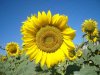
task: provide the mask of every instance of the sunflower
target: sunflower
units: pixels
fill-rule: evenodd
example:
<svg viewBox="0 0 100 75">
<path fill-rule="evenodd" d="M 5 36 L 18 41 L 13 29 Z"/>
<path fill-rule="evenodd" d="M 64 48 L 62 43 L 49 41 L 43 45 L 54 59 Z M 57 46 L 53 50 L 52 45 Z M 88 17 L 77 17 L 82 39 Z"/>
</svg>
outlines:
<svg viewBox="0 0 100 75">
<path fill-rule="evenodd" d="M 7 43 L 6 48 L 5 48 L 7 52 L 8 56 L 17 56 L 18 55 L 20 50 L 19 49 L 19 45 L 18 44 L 14 42 L 9 42 L 11 43 Z"/>
<path fill-rule="evenodd" d="M 82 31 L 88 34 L 92 34 L 96 31 L 97 27 L 97 22 L 95 20 L 89 19 L 90 20 L 85 20 L 82 25 Z"/>
<path fill-rule="evenodd" d="M 82 56 L 83 53 L 81 49 L 78 49 L 77 53 L 76 51 L 76 56 L 78 57 Z"/>
<path fill-rule="evenodd" d="M 3 62 L 7 60 L 7 56 L 2 56 L 1 59 L 2 63 Z"/>
<path fill-rule="evenodd" d="M 90 20 L 85 20 L 82 25 L 82 31 L 86 33 L 86 37 L 89 41 L 94 42 L 98 41 L 97 40 L 98 34 L 97 22 L 95 20 L 89 19 Z"/>
<path fill-rule="evenodd" d="M 72 61 L 74 61 L 77 57 L 75 50 L 71 50 L 73 51 L 68 51 L 67 56 L 68 59 Z"/>
<path fill-rule="evenodd" d="M 41 67 L 46 64 L 49 69 L 52 65 L 53 66 L 58 63 L 65 60 L 65 59 L 68 55 L 69 52 L 67 51 L 71 51 L 74 50 L 75 46 L 73 42 L 72 41 L 75 36 L 75 30 L 74 30 L 70 27 L 67 25 L 66 24 L 68 21 L 68 17 L 64 15 L 62 15 L 56 14 L 52 16 L 51 12 L 49 10 L 47 14 L 43 11 L 44 12 L 38 12 L 38 15 L 37 16 L 32 15 L 32 16 L 27 18 L 27 19 L 23 24 L 21 28 L 21 32 L 23 36 L 22 38 L 24 47 L 24 49 L 27 55 L 29 55 L 30 59 L 31 60 L 35 60 L 35 62 L 36 64 L 40 62 L 41 66 Z"/>
<path fill-rule="evenodd" d="M 7 60 L 7 56 L 1 55 L 0 56 L 0 61 L 3 62 Z"/>
<path fill-rule="evenodd" d="M 83 53 L 81 49 L 80 49 L 76 51 L 74 50 L 68 51 L 67 56 L 68 59 L 72 61 L 74 61 L 77 57 L 81 57 Z"/>
</svg>

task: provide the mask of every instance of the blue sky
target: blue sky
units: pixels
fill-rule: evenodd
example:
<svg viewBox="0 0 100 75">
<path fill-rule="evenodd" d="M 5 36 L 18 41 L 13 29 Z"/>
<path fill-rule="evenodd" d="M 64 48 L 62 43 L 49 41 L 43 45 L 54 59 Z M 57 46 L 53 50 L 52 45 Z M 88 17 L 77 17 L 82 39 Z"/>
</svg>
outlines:
<svg viewBox="0 0 100 75">
<path fill-rule="evenodd" d="M 22 24 L 22 22 L 26 20 L 27 16 L 30 16 L 32 14 L 37 14 L 38 11 L 46 11 L 51 10 L 52 14 L 56 14 L 57 13 L 67 15 L 69 18 L 68 25 L 72 27 L 72 28 L 76 30 L 76 36 L 74 40 L 73 40 L 75 44 L 78 44 L 82 42 L 82 38 L 80 37 L 82 37 L 81 26 L 82 22 L 86 19 L 90 19 L 90 18 L 94 19 L 98 22 L 99 28 L 100 30 L 100 0 L 0 0 L 0 46 L 1 44 L 4 48 L 5 47 L 6 43 L 14 41 L 14 42 L 18 42 L 21 47 L 22 42 L 21 37 L 22 37 L 20 32 L 20 28 Z M 0 54 L 1 53 L 5 54 L 5 51 L 0 50 Z"/>
</svg>

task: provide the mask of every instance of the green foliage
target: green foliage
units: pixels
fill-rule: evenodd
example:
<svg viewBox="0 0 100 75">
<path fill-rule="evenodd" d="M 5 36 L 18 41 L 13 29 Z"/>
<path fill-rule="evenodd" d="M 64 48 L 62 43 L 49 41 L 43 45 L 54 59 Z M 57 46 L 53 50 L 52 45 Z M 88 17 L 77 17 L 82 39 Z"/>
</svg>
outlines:
<svg viewBox="0 0 100 75">
<path fill-rule="evenodd" d="M 28 59 L 29 58 L 24 55 L 20 55 L 22 56 L 14 57 L 8 57 L 8 60 L 4 62 L 0 62 L 0 69 L 1 67 L 0 72 L 1 72 L 6 75 L 34 75 L 35 67 L 32 61 L 31 63 Z"/>
<path fill-rule="evenodd" d="M 82 56 L 77 58 L 75 61 L 71 61 L 67 60 L 62 63 L 60 63 L 49 69 L 45 66 L 41 68 L 40 65 L 40 64 L 35 65 L 34 62 L 35 61 L 31 61 L 27 58 L 29 57 L 23 54 L 19 56 L 15 57 L 8 57 L 8 59 L 4 61 L 2 61 L 0 60 L 0 75 L 100 75 L 100 44 L 97 45 L 93 43 L 89 42 L 84 42 L 78 46 L 79 47 L 75 49 L 81 48 L 83 52 L 83 55 Z M 85 46 L 85 49 L 83 49 L 83 46 Z M 2 57 L 2 55 L 0 55 L 0 59 Z"/>
<path fill-rule="evenodd" d="M 83 49 L 83 56 L 79 59 L 76 60 L 76 64 L 77 64 L 81 67 L 80 71 L 74 72 L 74 75 L 100 75 L 100 54 L 99 56 L 100 48 L 100 44 L 98 45 L 97 45 L 93 43 L 90 42 L 85 45 L 86 47 L 86 49 Z"/>
<path fill-rule="evenodd" d="M 74 72 L 74 75 L 97 75 L 96 71 L 95 71 L 94 67 L 88 66 L 88 65 L 83 68 L 81 68 L 79 72 Z"/>
</svg>

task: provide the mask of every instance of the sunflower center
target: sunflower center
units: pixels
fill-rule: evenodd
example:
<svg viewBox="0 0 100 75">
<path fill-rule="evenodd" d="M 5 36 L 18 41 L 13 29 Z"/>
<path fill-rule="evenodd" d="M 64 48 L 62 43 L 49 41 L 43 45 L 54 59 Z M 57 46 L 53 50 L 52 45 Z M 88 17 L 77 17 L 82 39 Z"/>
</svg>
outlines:
<svg viewBox="0 0 100 75">
<path fill-rule="evenodd" d="M 93 24 L 87 24 L 85 28 L 85 31 L 90 32 L 90 33 L 94 31 L 95 28 Z"/>
<path fill-rule="evenodd" d="M 75 51 L 73 50 L 69 52 L 69 56 L 72 57 L 76 56 L 75 55 Z"/>
<path fill-rule="evenodd" d="M 17 48 L 16 47 L 12 47 L 10 50 L 11 53 L 16 53 L 17 52 Z"/>
<path fill-rule="evenodd" d="M 36 37 L 36 43 L 39 49 L 40 49 L 45 52 L 51 53 L 54 52 L 59 48 L 60 48 L 61 44 L 62 44 L 63 40 L 61 32 L 58 28 L 51 26 L 45 26 L 47 27 L 43 27 L 37 32 Z"/>
<path fill-rule="evenodd" d="M 53 42 L 54 40 L 52 36 L 49 36 L 45 38 L 44 41 L 45 44 L 49 44 Z"/>
</svg>

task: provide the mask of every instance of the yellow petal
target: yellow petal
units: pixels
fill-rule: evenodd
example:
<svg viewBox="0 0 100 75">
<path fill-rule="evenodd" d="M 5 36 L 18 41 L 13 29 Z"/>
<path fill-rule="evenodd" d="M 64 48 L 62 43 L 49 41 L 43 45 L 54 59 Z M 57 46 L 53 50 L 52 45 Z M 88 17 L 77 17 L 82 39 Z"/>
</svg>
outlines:
<svg viewBox="0 0 100 75">
<path fill-rule="evenodd" d="M 52 15 L 51 14 L 50 9 L 47 14 L 48 20 L 50 25 Z"/>
<path fill-rule="evenodd" d="M 28 27 L 26 26 L 28 25 L 23 25 L 21 29 L 21 31 L 23 34 L 27 33 L 31 33 L 28 35 L 32 34 L 30 35 L 36 34 L 36 30 L 32 28 Z"/>
<path fill-rule="evenodd" d="M 63 34 L 63 38 L 66 39 L 70 39 L 70 36 L 67 36 Z"/>
<path fill-rule="evenodd" d="M 61 47 L 60 47 L 62 51 L 63 51 L 66 56 L 68 55 L 68 49 L 66 44 L 65 43 L 64 41 Z"/>
<path fill-rule="evenodd" d="M 39 11 L 38 14 L 38 20 L 40 24 L 41 27 L 44 25 L 42 15 Z"/>
<path fill-rule="evenodd" d="M 57 16 L 57 18 L 55 18 L 56 20 L 54 25 L 58 27 L 59 27 L 62 21 L 63 17 L 64 16 Z"/>
<path fill-rule="evenodd" d="M 41 14 L 42 13 L 38 12 L 38 18 L 41 18 Z"/>
<path fill-rule="evenodd" d="M 51 62 L 50 64 L 51 60 L 51 57 L 49 52 L 47 55 L 46 63 L 48 68 L 52 67 L 51 66 Z"/>
<path fill-rule="evenodd" d="M 24 25 L 24 28 L 29 29 L 27 30 L 33 31 L 37 30 L 36 27 L 35 23 L 34 25 L 33 17 L 31 20 L 26 22 L 22 25 Z M 28 27 L 27 28 L 27 26 L 28 26 Z"/>
<path fill-rule="evenodd" d="M 53 16 L 52 19 L 52 23 L 55 27 L 56 25 L 57 20 L 58 21 L 60 17 L 59 18 L 59 14 L 57 14 Z"/>
<path fill-rule="evenodd" d="M 75 33 L 76 31 L 69 27 L 67 28 L 61 32 L 63 34 L 69 37 L 71 37 L 69 38 L 73 40 L 73 38 L 74 38 L 76 34 Z"/>
<path fill-rule="evenodd" d="M 28 49 L 30 48 L 34 48 L 34 44 L 35 45 L 37 44 L 35 42 L 29 43 L 31 44 L 24 42 L 23 45 L 24 48 L 28 48 Z"/>
<path fill-rule="evenodd" d="M 63 39 L 66 44 L 70 50 L 74 50 L 75 48 L 75 46 L 73 42 L 69 39 Z"/>
<path fill-rule="evenodd" d="M 32 55 L 30 54 L 34 53 L 35 49 L 36 51 L 37 46 L 35 45 L 33 46 L 29 49 L 28 49 L 26 53 L 28 55 Z"/>
<path fill-rule="evenodd" d="M 65 56 L 62 50 L 60 48 L 54 53 L 58 53 L 56 55 L 59 62 L 61 62 L 65 60 Z"/>
<path fill-rule="evenodd" d="M 43 19 L 47 18 L 46 15 L 46 14 L 43 10 L 42 15 Z"/>
<path fill-rule="evenodd" d="M 23 35 L 22 40 L 26 40 L 24 41 L 28 40 L 26 41 L 31 40 L 29 41 L 33 40 L 34 42 L 35 38 L 34 36 L 24 36 Z"/>
<path fill-rule="evenodd" d="M 61 16 L 60 20 L 61 18 L 61 22 L 59 24 L 59 28 L 62 29 L 66 28 L 66 24 L 68 21 L 68 17 L 66 16 Z"/>
<path fill-rule="evenodd" d="M 22 40 L 25 40 L 23 41 L 27 43 L 28 41 L 28 43 L 35 42 L 35 38 L 24 38 L 23 36 Z"/>
<path fill-rule="evenodd" d="M 39 50 L 37 49 L 35 49 L 34 54 L 33 52 L 30 56 L 30 60 L 33 60 L 36 55 L 37 54 Z"/>
<path fill-rule="evenodd" d="M 44 26 L 49 24 L 49 22 L 48 18 L 45 12 L 43 10 L 42 15 L 42 19 L 43 23 L 42 21 L 43 25 Z"/>
<path fill-rule="evenodd" d="M 57 57 L 55 53 L 50 53 L 50 57 L 51 59 L 50 63 L 52 64 L 49 65 L 53 66 L 58 62 Z"/>
<path fill-rule="evenodd" d="M 36 59 L 35 62 L 36 60 L 36 64 L 40 62 L 42 55 L 42 51 L 40 49 L 38 53 L 34 58 Z"/>
<path fill-rule="evenodd" d="M 39 11 L 38 14 L 38 20 L 40 25 L 43 26 L 48 25 L 49 24 L 49 20 L 48 17 L 44 11 L 43 10 L 42 15 Z"/>
<path fill-rule="evenodd" d="M 45 53 L 44 51 L 43 53 L 40 64 L 41 64 L 41 67 L 43 67 L 46 61 L 47 55 L 46 51 Z"/>
<path fill-rule="evenodd" d="M 35 26 L 40 28 L 41 26 L 41 25 L 38 19 L 34 16 L 32 16 L 32 20 L 33 20 Z"/>
</svg>

